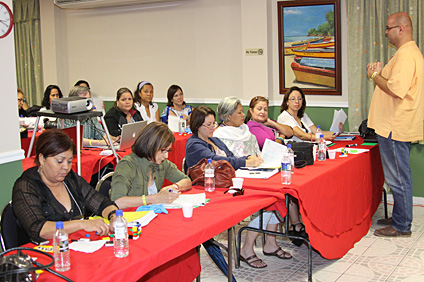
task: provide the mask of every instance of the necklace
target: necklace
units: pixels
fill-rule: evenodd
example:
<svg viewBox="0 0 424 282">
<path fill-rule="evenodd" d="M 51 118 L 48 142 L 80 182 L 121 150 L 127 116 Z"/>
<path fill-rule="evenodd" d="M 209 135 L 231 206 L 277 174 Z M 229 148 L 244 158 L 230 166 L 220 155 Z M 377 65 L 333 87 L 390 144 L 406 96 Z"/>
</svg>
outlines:
<svg viewBox="0 0 424 282">
<path fill-rule="evenodd" d="M 72 194 L 64 181 L 63 182 L 63 183 L 66 189 L 70 195 L 72 199 L 78 208 L 79 211 L 81 216 L 82 216 L 82 220 L 83 218 L 83 214 L 81 209 L 77 202 Z"/>
</svg>

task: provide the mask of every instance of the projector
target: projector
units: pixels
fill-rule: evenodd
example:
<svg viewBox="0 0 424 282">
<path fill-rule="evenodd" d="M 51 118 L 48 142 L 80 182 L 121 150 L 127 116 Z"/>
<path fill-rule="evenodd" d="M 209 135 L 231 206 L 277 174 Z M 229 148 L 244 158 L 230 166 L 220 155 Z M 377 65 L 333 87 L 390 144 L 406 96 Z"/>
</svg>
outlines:
<svg viewBox="0 0 424 282">
<path fill-rule="evenodd" d="M 52 100 L 51 103 L 51 110 L 56 113 L 60 113 L 71 114 L 89 111 L 93 108 L 93 103 L 91 99 L 76 96 L 72 97 L 62 98 Z"/>
</svg>

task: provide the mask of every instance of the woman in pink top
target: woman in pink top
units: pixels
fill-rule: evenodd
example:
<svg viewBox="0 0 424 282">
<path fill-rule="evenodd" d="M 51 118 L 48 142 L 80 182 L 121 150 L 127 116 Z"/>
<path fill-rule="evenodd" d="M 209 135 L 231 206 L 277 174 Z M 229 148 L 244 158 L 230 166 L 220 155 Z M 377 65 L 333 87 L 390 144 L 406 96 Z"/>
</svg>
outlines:
<svg viewBox="0 0 424 282">
<path fill-rule="evenodd" d="M 270 139 L 279 143 L 283 143 L 283 138 L 293 136 L 293 131 L 291 127 L 287 125 L 284 125 L 272 120 L 268 116 L 268 112 L 269 102 L 267 98 L 260 96 L 255 96 L 251 101 L 249 107 L 246 117 L 245 121 L 246 121 L 250 131 L 254 136 L 255 134 L 259 146 L 261 150 L 263 146 L 266 139 Z"/>
</svg>

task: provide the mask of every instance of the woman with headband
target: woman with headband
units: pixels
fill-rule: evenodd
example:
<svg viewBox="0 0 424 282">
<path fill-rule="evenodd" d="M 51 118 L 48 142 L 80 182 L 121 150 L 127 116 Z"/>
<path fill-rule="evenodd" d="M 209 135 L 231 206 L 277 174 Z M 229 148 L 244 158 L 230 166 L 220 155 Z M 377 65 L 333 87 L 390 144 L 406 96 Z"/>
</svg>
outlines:
<svg viewBox="0 0 424 282">
<path fill-rule="evenodd" d="M 153 86 L 150 82 L 146 81 L 141 81 L 143 82 L 138 83 L 136 90 L 134 92 L 134 104 L 136 109 L 140 112 L 143 119 L 150 123 L 154 121 L 160 121 L 158 108 L 157 104 L 152 102 L 153 98 Z"/>
</svg>

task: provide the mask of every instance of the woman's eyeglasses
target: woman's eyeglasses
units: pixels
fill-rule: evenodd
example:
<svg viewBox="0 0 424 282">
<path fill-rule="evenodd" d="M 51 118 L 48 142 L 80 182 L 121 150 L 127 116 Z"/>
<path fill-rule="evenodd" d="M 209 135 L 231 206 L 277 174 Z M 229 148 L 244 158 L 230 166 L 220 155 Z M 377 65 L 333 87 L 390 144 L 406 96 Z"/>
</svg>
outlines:
<svg viewBox="0 0 424 282">
<path fill-rule="evenodd" d="M 163 153 L 164 154 L 169 153 L 173 150 L 171 149 L 167 149 L 165 148 L 160 150 L 162 154 Z"/>
<path fill-rule="evenodd" d="M 233 197 L 236 196 L 244 195 L 244 188 L 237 188 L 231 187 L 233 188 L 230 188 L 224 192 L 224 194 L 228 192 L 229 193 L 233 195 Z"/>
<path fill-rule="evenodd" d="M 295 97 L 287 99 L 293 102 L 297 100 L 298 101 L 303 101 L 303 98 L 302 97 L 294 98 Z"/>
<path fill-rule="evenodd" d="M 210 124 L 207 125 L 203 124 L 201 125 L 207 128 L 214 128 L 215 127 L 215 123 L 212 123 Z"/>
</svg>

